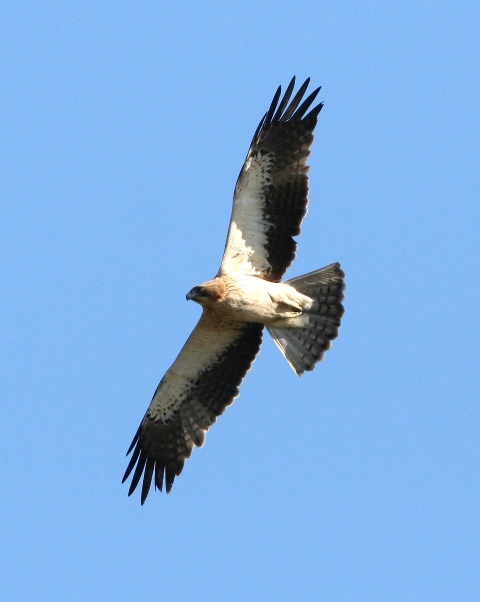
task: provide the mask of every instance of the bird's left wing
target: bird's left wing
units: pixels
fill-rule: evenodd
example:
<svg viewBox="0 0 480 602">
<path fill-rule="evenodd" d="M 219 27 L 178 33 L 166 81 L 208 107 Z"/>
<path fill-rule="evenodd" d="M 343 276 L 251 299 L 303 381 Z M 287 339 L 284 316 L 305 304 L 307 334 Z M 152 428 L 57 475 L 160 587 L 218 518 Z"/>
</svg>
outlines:
<svg viewBox="0 0 480 602">
<path fill-rule="evenodd" d="M 134 492 L 143 473 L 141 504 L 146 500 L 153 477 L 156 486 L 161 490 L 165 478 L 167 494 L 171 489 L 175 477 L 181 473 L 185 459 L 189 457 L 194 445 L 200 446 L 204 443 L 206 431 L 233 401 L 239 394 L 239 386 L 260 348 L 263 328 L 261 324 L 219 321 L 205 311 L 174 363 L 162 379 L 127 453 L 134 450 L 122 482 L 126 480 L 135 467 L 128 495 Z"/>
<path fill-rule="evenodd" d="M 293 78 L 280 101 L 281 88 L 279 87 L 268 111 L 261 121 L 256 131 L 235 188 L 231 220 L 225 249 L 219 274 L 248 274 L 278 283 L 295 256 L 297 244 L 292 237 L 300 234 L 300 224 L 307 211 L 308 197 L 308 158 L 318 115 L 322 107 L 322 103 L 311 108 L 320 88 L 313 91 L 307 98 L 303 98 L 309 83 L 308 78 L 290 102 L 295 82 Z"/>
</svg>

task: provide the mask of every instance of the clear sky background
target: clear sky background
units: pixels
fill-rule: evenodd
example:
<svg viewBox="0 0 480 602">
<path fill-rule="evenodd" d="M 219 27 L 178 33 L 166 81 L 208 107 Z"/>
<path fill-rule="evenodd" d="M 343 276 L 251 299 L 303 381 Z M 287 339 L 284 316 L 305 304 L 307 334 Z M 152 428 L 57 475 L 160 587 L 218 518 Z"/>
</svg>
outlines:
<svg viewBox="0 0 480 602">
<path fill-rule="evenodd" d="M 163 600 L 390 601 L 480 601 L 479 390 L 479 110 L 480 4 L 476 1 L 257 2 L 190 2 L 4 2 L 0 8 L 1 114 L 1 394 L 0 599 L 8 601 Z M 152 491 L 144 507 L 120 483 L 126 464 L 125 453 L 160 378 L 175 358 L 201 313 L 199 306 L 184 301 L 187 290 L 217 273 L 224 245 L 234 184 L 255 128 L 279 84 L 286 85 L 293 74 L 323 87 L 319 98 L 324 101 L 312 153 L 310 208 L 288 278 L 339 260 L 347 275 L 346 312 L 339 338 L 313 373 L 297 378 L 268 336 L 237 400 L 209 431 L 205 447 L 195 450 L 169 496 Z"/>
</svg>

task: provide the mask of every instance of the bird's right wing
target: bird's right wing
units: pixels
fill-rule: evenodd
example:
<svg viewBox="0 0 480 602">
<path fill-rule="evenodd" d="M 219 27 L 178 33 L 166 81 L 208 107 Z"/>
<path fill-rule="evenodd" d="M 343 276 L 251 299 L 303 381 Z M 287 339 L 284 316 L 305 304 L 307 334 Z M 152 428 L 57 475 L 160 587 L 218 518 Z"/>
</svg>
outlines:
<svg viewBox="0 0 480 602">
<path fill-rule="evenodd" d="M 206 431 L 233 401 L 239 394 L 239 386 L 259 350 L 261 344 L 263 325 L 259 324 L 220 321 L 204 311 L 198 323 L 174 363 L 162 379 L 127 453 L 134 450 L 122 482 L 126 480 L 135 467 L 129 491 L 129 496 L 135 490 L 143 473 L 141 504 L 146 500 L 153 477 L 156 485 L 161 491 L 165 477 L 167 494 L 171 489 L 175 477 L 181 473 L 185 459 L 189 457 L 194 445 L 200 446 L 204 443 Z"/>
</svg>

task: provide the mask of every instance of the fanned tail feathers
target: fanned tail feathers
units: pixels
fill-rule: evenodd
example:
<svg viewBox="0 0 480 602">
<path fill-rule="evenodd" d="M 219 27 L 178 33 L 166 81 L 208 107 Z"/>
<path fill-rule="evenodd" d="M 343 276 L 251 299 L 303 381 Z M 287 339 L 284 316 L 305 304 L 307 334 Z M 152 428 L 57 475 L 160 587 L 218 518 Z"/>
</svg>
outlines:
<svg viewBox="0 0 480 602">
<path fill-rule="evenodd" d="M 344 311 L 342 303 L 345 286 L 344 281 L 344 273 L 341 269 L 339 263 L 334 263 L 319 270 L 285 281 L 301 293 L 314 299 L 314 305 L 306 312 L 308 317 L 308 326 L 300 328 L 267 328 L 270 334 L 296 373 L 300 376 L 306 370 L 313 370 L 317 362 L 323 358 L 324 352 L 331 347 L 331 341 L 338 336 L 338 330 Z"/>
</svg>

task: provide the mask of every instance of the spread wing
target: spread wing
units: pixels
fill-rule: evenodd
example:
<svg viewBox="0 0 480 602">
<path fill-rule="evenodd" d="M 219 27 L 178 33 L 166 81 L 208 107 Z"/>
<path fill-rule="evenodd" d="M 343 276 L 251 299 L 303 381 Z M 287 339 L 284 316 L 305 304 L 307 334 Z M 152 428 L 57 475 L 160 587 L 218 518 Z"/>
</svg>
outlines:
<svg viewBox="0 0 480 602">
<path fill-rule="evenodd" d="M 206 431 L 233 401 L 239 394 L 239 386 L 260 348 L 263 326 L 259 324 L 232 322 L 221 322 L 204 311 L 201 318 L 174 363 L 162 379 L 127 453 L 134 450 L 122 482 L 126 480 L 135 467 L 129 491 L 130 496 L 137 486 L 143 473 L 141 504 L 145 501 L 153 478 L 156 485 L 161 491 L 165 477 L 167 494 L 171 489 L 175 477 L 181 473 L 185 459 L 189 457 L 195 444 L 200 447 L 204 442 Z"/>
<path fill-rule="evenodd" d="M 231 220 L 224 254 L 219 274 L 243 273 L 260 277 L 278 283 L 295 256 L 297 243 L 292 238 L 300 233 L 300 224 L 307 211 L 308 193 L 307 161 L 313 139 L 313 133 L 322 104 L 318 104 L 306 115 L 321 88 L 316 89 L 303 101 L 303 97 L 309 84 L 308 78 L 289 104 L 295 82 L 293 77 L 280 103 L 281 90 L 279 86 L 268 111 L 261 121 L 256 131 L 235 188 Z"/>
</svg>

